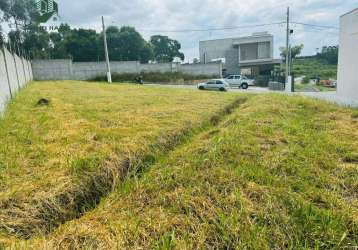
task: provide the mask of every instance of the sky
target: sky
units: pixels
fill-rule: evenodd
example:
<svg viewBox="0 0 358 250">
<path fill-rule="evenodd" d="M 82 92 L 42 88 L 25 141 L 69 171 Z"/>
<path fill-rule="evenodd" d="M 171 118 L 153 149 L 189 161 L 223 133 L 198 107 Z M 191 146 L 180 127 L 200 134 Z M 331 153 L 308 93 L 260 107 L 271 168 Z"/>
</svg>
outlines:
<svg viewBox="0 0 358 250">
<path fill-rule="evenodd" d="M 106 24 L 120 26 L 126 25 L 135 27 L 148 41 L 151 35 L 161 34 L 177 40 L 182 44 L 182 50 L 185 54 L 187 61 L 199 56 L 199 41 L 204 40 L 245 36 L 257 32 L 267 31 L 274 35 L 275 57 L 279 58 L 279 47 L 285 46 L 285 24 L 278 24 L 252 28 L 244 28 L 221 31 L 181 32 L 168 32 L 168 31 L 232 27 L 282 22 L 286 21 L 286 8 L 290 5 L 291 13 L 291 21 L 319 25 L 339 27 L 339 16 L 353 9 L 358 7 L 358 0 L 231 0 L 132 0 L 128 1 L 120 0 L 58 0 L 61 20 L 74 27 L 90 28 L 100 30 L 101 26 L 101 16 L 105 16 Z M 292 36 L 292 45 L 304 44 L 303 55 L 311 55 L 316 53 L 317 49 L 327 45 L 337 45 L 339 40 L 339 29 L 321 29 L 295 24 L 290 25 L 294 32 Z"/>
</svg>

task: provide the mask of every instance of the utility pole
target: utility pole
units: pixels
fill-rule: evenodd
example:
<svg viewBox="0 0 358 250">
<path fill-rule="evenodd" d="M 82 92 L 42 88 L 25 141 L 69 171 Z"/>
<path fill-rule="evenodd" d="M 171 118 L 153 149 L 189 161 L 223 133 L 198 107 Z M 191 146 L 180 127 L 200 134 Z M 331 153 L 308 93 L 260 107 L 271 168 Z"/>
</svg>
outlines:
<svg viewBox="0 0 358 250">
<path fill-rule="evenodd" d="M 107 77 L 108 83 L 112 83 L 112 81 L 110 65 L 108 52 L 107 39 L 106 34 L 106 30 L 104 21 L 104 17 L 102 15 L 102 25 L 103 29 L 104 43 L 105 56 L 106 60 L 107 70 Z"/>
<path fill-rule="evenodd" d="M 287 7 L 287 22 L 286 39 L 286 91 L 292 92 L 291 91 L 291 85 L 292 83 L 290 75 L 290 64 L 289 60 L 290 56 L 290 35 L 290 9 L 291 8 Z"/>
</svg>

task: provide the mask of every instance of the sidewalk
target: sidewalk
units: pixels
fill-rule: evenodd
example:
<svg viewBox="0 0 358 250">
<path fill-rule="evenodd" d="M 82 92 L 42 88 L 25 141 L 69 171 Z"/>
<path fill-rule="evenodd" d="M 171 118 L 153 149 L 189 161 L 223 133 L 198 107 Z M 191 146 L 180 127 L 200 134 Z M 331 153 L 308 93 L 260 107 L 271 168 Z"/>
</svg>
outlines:
<svg viewBox="0 0 358 250">
<path fill-rule="evenodd" d="M 299 93 L 294 93 L 296 94 L 314 98 L 327 101 L 330 102 L 345 106 L 356 107 L 358 107 L 358 100 L 347 100 L 347 99 L 337 95 L 337 92 L 303 92 Z"/>
</svg>

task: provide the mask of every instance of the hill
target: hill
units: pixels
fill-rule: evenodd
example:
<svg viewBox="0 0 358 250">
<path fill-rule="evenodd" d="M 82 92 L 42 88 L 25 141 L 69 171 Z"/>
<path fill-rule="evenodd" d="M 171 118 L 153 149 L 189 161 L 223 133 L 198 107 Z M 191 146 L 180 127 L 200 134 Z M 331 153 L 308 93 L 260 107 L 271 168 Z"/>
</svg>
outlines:
<svg viewBox="0 0 358 250">
<path fill-rule="evenodd" d="M 337 65 L 327 63 L 326 61 L 318 59 L 314 57 L 308 57 L 304 58 L 298 58 L 294 60 L 293 65 L 293 72 L 295 76 L 305 76 L 309 78 L 315 79 L 317 77 L 321 77 L 319 78 L 323 80 L 333 79 L 337 79 Z"/>
</svg>

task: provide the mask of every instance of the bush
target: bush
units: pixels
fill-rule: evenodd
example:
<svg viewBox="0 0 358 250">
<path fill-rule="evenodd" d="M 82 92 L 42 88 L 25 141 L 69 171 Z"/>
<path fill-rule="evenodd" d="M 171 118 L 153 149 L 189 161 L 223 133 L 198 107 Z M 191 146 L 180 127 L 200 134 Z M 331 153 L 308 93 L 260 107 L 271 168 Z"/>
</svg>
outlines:
<svg viewBox="0 0 358 250">
<path fill-rule="evenodd" d="M 216 78 L 219 76 L 211 75 L 212 76 L 206 75 L 191 75 L 185 74 L 178 72 L 169 73 L 153 72 L 142 72 L 140 75 L 142 76 L 144 81 L 146 82 L 155 83 L 173 83 L 189 81 L 194 80 L 208 79 L 212 78 Z M 135 78 L 140 74 L 132 73 L 128 73 L 118 74 L 114 73 L 113 75 L 112 73 L 112 81 L 115 82 L 135 82 Z M 107 81 L 107 77 L 105 76 L 99 76 L 92 79 L 90 80 L 95 81 Z"/>
<path fill-rule="evenodd" d="M 358 110 L 357 110 L 353 111 L 353 112 L 351 116 L 353 119 L 358 119 Z"/>
<path fill-rule="evenodd" d="M 310 82 L 310 80 L 311 78 L 307 76 L 306 75 L 303 79 L 302 83 L 305 84 L 309 84 Z"/>
</svg>

